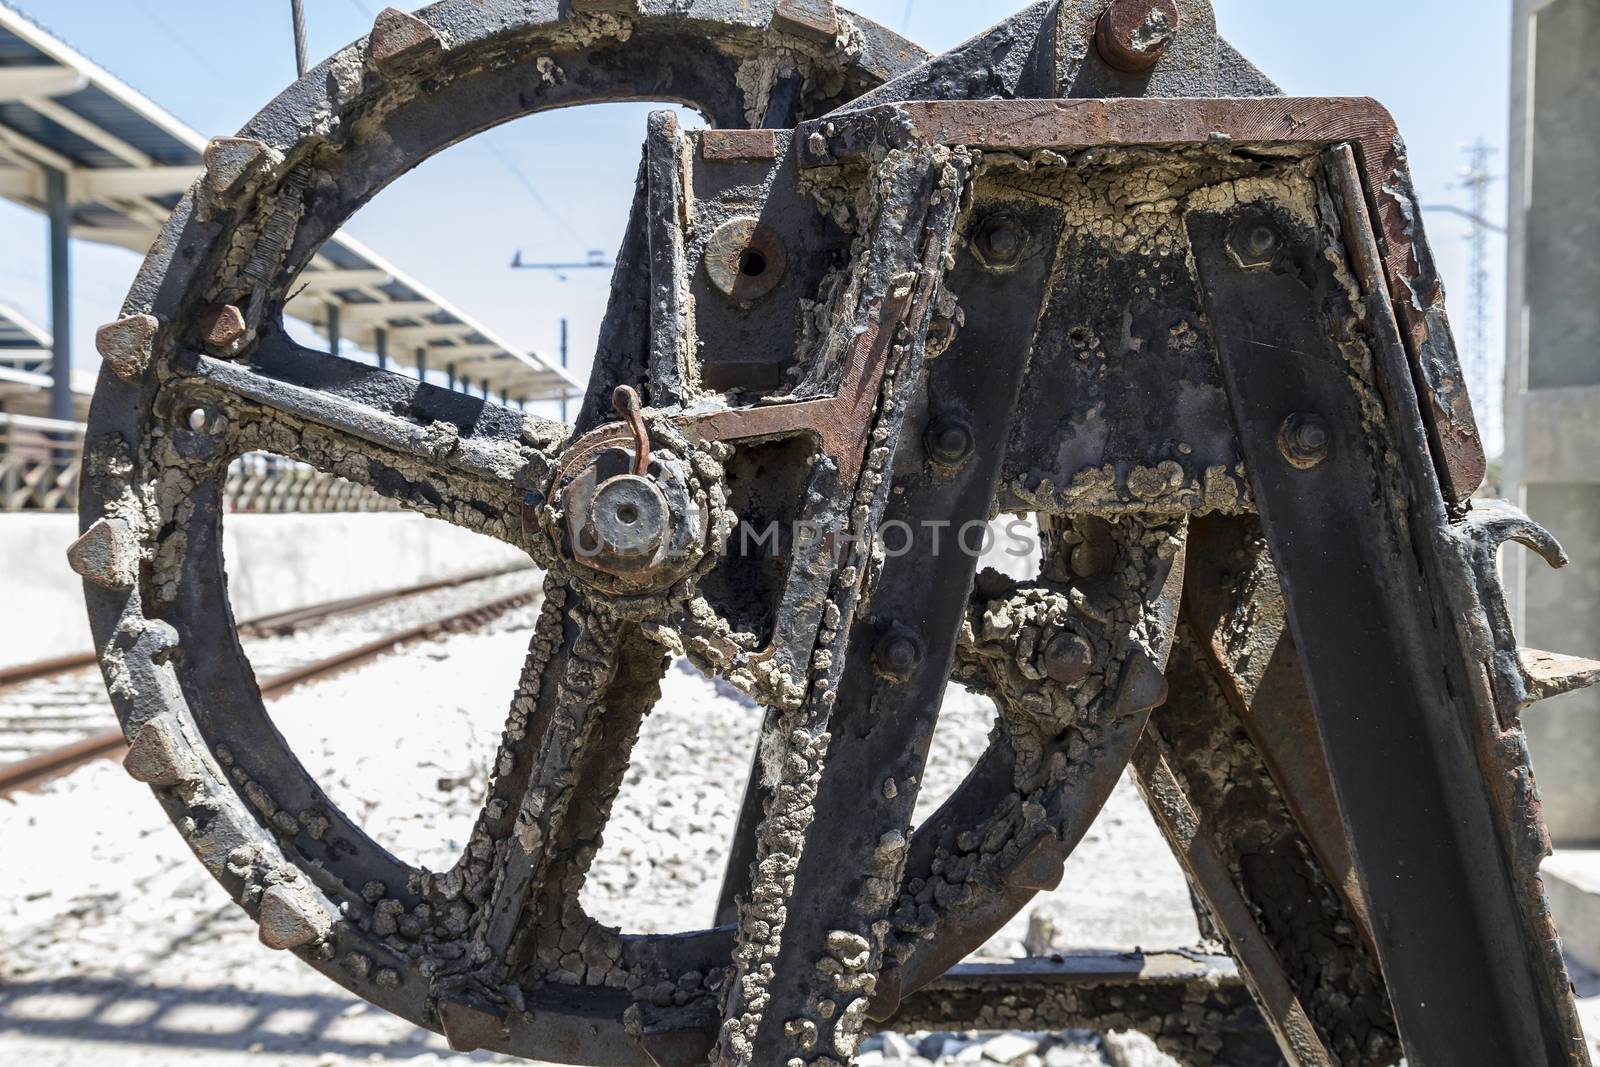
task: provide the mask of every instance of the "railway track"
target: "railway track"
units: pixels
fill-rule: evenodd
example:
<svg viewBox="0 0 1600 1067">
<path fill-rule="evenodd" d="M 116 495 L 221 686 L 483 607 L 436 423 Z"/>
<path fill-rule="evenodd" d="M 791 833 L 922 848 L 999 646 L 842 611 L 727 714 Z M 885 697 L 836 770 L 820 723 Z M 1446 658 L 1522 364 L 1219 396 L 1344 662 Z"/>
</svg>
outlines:
<svg viewBox="0 0 1600 1067">
<path fill-rule="evenodd" d="M 239 624 L 245 647 L 257 671 L 263 696 L 272 699 L 302 685 L 360 665 L 403 645 L 478 628 L 537 599 L 538 586 L 529 567 L 495 569 L 256 618 Z M 91 760 L 119 756 L 126 744 L 121 729 L 105 725 L 114 721 L 92 653 L 51 659 L 0 671 L 0 795 L 36 787 Z M 330 644 L 340 649 L 329 655 Z"/>
</svg>

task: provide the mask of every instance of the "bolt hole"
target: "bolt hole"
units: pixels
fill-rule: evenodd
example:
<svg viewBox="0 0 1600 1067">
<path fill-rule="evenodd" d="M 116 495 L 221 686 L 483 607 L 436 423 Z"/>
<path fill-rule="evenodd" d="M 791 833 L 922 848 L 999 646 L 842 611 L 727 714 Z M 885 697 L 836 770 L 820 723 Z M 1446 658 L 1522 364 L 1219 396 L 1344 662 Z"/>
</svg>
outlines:
<svg viewBox="0 0 1600 1067">
<path fill-rule="evenodd" d="M 639 511 L 636 505 L 629 503 L 624 503 L 617 508 L 616 514 L 617 520 L 626 525 L 633 525 L 639 520 L 640 516 Z"/>
<path fill-rule="evenodd" d="M 741 253 L 738 264 L 740 273 L 746 277 L 754 278 L 759 277 L 767 271 L 767 258 L 760 252 L 753 249 L 748 249 Z"/>
</svg>

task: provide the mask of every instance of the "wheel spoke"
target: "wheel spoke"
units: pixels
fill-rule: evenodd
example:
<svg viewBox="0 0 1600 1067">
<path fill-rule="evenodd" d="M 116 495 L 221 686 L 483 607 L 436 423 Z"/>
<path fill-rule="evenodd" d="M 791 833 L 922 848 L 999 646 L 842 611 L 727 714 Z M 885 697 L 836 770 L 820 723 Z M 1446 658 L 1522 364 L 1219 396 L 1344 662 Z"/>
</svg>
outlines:
<svg viewBox="0 0 1600 1067">
<path fill-rule="evenodd" d="M 528 964 L 583 982 L 585 969 L 581 961 L 563 960 L 562 931 L 568 923 L 588 928 L 578 906 L 578 895 L 624 773 L 643 717 L 659 696 L 665 656 L 639 629 L 552 582 L 543 616 L 513 705 L 488 804 L 469 852 L 481 865 L 469 876 L 482 900 L 477 923 L 475 961 L 501 976 L 511 976 Z"/>
<path fill-rule="evenodd" d="M 566 438 L 566 428 L 484 400 L 421 383 L 408 377 L 301 347 L 279 333 L 262 340 L 249 363 L 237 363 L 191 353 L 171 407 L 179 433 L 200 431 L 218 405 L 229 454 L 261 451 L 296 459 L 369 488 L 407 507 L 513 543 L 523 543 L 519 511 L 527 491 L 543 488 L 552 467 L 551 452 Z M 199 426 L 189 420 L 196 409 L 201 413 Z"/>
</svg>

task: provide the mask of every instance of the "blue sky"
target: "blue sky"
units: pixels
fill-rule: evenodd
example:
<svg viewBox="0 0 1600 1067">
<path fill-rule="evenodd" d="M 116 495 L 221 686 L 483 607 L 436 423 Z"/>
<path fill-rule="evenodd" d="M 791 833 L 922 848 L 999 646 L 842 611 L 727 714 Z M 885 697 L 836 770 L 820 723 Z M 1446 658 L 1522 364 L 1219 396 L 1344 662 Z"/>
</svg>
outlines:
<svg viewBox="0 0 1600 1067">
<path fill-rule="evenodd" d="M 458 146 L 401 179 L 351 221 L 350 232 L 518 345 L 553 352 L 562 315 L 571 319 L 574 369 L 585 375 L 609 285 L 605 271 L 574 272 L 565 278 L 507 268 L 518 247 L 531 259 L 580 259 L 588 249 L 615 251 L 625 222 L 648 105 L 628 104 L 535 116 Z M 1507 140 L 1510 16 L 1508 0 L 1213 0 L 1223 34 L 1292 95 L 1374 95 L 1394 111 L 1411 150 L 1414 171 L 1424 202 L 1465 202 L 1459 182 L 1463 146 L 1480 137 L 1499 150 L 1492 169 L 1503 175 Z M 294 77 L 287 0 L 6 0 L 207 136 L 233 132 Z M 1026 0 L 845 0 L 845 6 L 903 32 L 929 49 L 947 49 L 1020 8 Z M 45 231 L 39 217 L 0 203 L 0 298 L 45 321 Z M 138 259 L 127 252 L 77 243 L 75 346 L 80 361 L 93 360 L 93 327 L 115 315 Z M 306 0 L 310 52 L 317 60 L 366 32 L 382 0 Z M 1459 336 L 1467 322 L 1468 268 L 1465 222 L 1437 212 L 1426 223 L 1448 285 Z M 1504 240 L 1492 239 L 1490 352 L 1497 357 L 1503 346 Z M 1505 182 L 1495 185 L 1490 215 L 1503 221 Z M 1480 409 L 1499 400 L 1497 378 L 1492 397 L 1476 397 Z"/>
</svg>

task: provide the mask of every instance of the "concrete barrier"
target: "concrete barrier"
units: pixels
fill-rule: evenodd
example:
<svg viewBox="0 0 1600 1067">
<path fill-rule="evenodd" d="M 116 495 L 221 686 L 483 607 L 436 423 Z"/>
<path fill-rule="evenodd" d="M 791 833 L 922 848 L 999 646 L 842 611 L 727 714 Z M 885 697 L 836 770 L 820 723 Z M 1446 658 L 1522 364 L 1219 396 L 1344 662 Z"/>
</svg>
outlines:
<svg viewBox="0 0 1600 1067">
<path fill-rule="evenodd" d="M 388 513 L 327 514 L 233 515 L 225 519 L 225 546 L 230 594 L 237 617 L 245 618 L 424 582 L 527 559 L 510 546 L 419 515 Z M 75 514 L 0 514 L 0 668 L 89 649 L 91 645 L 79 578 L 66 566 L 65 552 L 78 533 Z"/>
</svg>

